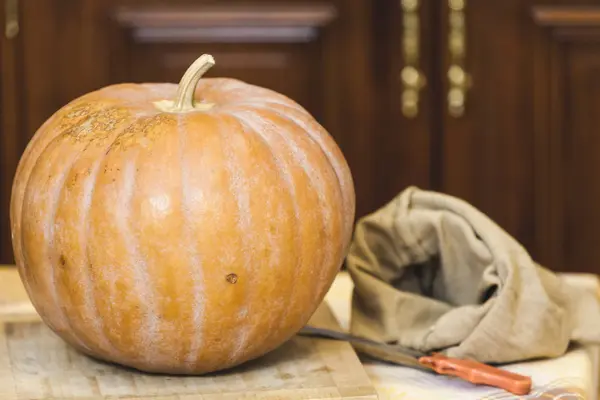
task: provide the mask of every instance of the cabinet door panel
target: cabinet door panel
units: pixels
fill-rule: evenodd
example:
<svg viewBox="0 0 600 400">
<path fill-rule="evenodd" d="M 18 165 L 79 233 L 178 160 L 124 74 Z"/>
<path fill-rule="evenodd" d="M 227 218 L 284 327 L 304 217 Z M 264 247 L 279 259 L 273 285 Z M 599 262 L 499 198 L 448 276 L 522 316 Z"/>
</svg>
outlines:
<svg viewBox="0 0 600 400">
<path fill-rule="evenodd" d="M 9 206 L 12 182 L 18 161 L 29 140 L 41 124 L 59 108 L 74 98 L 99 87 L 106 81 L 108 73 L 104 63 L 109 51 L 99 15 L 99 3 L 87 0 L 68 2 L 49 0 L 42 0 L 34 2 L 19 1 L 19 34 L 10 40 L 3 36 L 1 57 L 2 73 L 2 129 L 0 140 L 0 264 L 13 262 L 9 217 Z"/>
<path fill-rule="evenodd" d="M 535 137 L 536 227 L 537 246 L 542 260 L 560 269 L 600 273 L 600 136 L 597 131 L 600 124 L 600 7 L 540 7 L 533 7 L 533 14 L 537 25 L 534 69 L 535 73 L 534 128 Z"/>
<path fill-rule="evenodd" d="M 595 206 L 600 203 L 600 180 L 595 176 L 600 167 L 600 142 L 595 132 L 600 120 L 600 8 L 591 0 L 578 0 L 574 7 L 571 2 L 556 0 L 538 1 L 507 0 L 500 2 L 464 1 L 466 44 L 462 65 L 471 78 L 471 86 L 466 89 L 464 115 L 453 115 L 449 106 L 451 83 L 448 74 L 452 61 L 450 48 L 451 16 L 447 2 L 443 3 L 442 20 L 444 24 L 441 39 L 446 49 L 439 75 L 444 77 L 444 91 L 442 157 L 442 190 L 465 199 L 488 215 L 526 247 L 537 261 L 555 270 L 600 272 L 600 246 L 594 244 L 600 236 L 600 211 Z"/>
<path fill-rule="evenodd" d="M 434 146 L 439 140 L 439 120 L 436 116 L 440 95 L 439 80 L 433 67 L 438 60 L 435 52 L 438 32 L 437 15 L 438 7 L 435 1 L 426 0 L 412 1 L 384 0 L 371 3 L 376 6 L 374 17 L 375 56 L 372 65 L 375 80 L 376 122 L 371 139 L 379 144 L 376 162 L 378 172 L 375 177 L 379 189 L 376 196 L 377 207 L 382 206 L 407 187 L 414 185 L 424 189 L 435 189 L 439 182 L 438 148 Z M 423 79 L 416 92 L 411 92 L 411 87 L 403 78 L 403 71 L 412 67 L 419 71 Z M 410 108 L 410 102 L 417 93 L 415 110 Z"/>
<path fill-rule="evenodd" d="M 529 16 L 526 1 L 514 0 L 487 2 L 467 0 L 463 11 L 465 47 L 461 59 L 453 57 L 451 51 L 451 13 L 448 0 L 442 2 L 441 54 L 444 58 L 438 73 L 443 79 L 441 118 L 443 122 L 442 159 L 442 191 L 463 198 L 485 213 L 520 241 L 529 249 L 533 250 L 534 236 L 533 172 L 532 101 L 532 41 L 533 25 Z M 451 86 L 449 72 L 452 65 L 461 66 L 470 77 L 470 85 L 464 92 L 464 110 L 462 116 L 452 113 L 449 100 Z"/>
</svg>

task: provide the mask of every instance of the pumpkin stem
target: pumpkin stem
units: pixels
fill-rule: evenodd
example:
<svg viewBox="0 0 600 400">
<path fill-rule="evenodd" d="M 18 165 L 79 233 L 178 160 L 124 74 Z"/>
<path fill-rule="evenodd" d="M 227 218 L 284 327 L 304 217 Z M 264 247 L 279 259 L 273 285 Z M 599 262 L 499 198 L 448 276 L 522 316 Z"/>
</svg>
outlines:
<svg viewBox="0 0 600 400">
<path fill-rule="evenodd" d="M 180 81 L 174 101 L 165 100 L 154 102 L 155 106 L 163 111 L 174 112 L 185 112 L 197 110 L 207 110 L 213 107 L 214 104 L 208 103 L 204 103 L 196 104 L 194 100 L 194 96 L 197 84 L 201 78 L 215 63 L 214 58 L 208 54 L 203 54 L 187 69 Z"/>
</svg>

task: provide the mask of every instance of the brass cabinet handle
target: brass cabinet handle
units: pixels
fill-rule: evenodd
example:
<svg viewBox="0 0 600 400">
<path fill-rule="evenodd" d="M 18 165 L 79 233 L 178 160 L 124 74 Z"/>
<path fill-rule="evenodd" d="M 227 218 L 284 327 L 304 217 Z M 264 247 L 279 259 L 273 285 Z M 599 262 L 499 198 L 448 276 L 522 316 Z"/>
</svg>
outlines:
<svg viewBox="0 0 600 400">
<path fill-rule="evenodd" d="M 466 26 L 464 12 L 466 5 L 466 0 L 448 0 L 449 14 L 449 28 L 448 41 L 450 57 L 450 65 L 447 76 L 449 81 L 448 104 L 449 114 L 454 117 L 459 117 L 463 115 L 465 111 L 466 93 L 472 84 L 470 75 L 465 71 L 464 66 L 466 55 Z"/>
<path fill-rule="evenodd" d="M 403 85 L 402 102 L 402 113 L 408 118 L 413 118 L 418 114 L 419 94 L 420 90 L 425 86 L 425 77 L 419 69 L 419 44 L 420 37 L 419 10 L 419 0 L 400 0 L 403 13 L 403 25 L 404 29 L 403 36 L 403 55 L 405 65 L 400 73 L 400 79 Z"/>
<path fill-rule="evenodd" d="M 19 7 L 18 0 L 5 0 L 5 38 L 11 39 L 17 36 L 19 32 Z"/>
</svg>

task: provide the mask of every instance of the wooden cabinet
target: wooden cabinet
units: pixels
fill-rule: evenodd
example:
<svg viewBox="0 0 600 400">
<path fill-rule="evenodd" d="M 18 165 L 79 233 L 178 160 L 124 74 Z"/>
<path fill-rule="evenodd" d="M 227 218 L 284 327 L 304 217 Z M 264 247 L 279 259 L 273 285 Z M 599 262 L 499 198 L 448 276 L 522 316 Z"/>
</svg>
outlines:
<svg viewBox="0 0 600 400">
<path fill-rule="evenodd" d="M 598 128 L 600 124 L 600 5 L 587 8 L 569 6 L 543 7 L 534 7 L 535 37 L 532 90 L 533 94 L 532 115 L 533 127 L 535 202 L 535 225 L 536 243 L 541 258 L 557 267 L 600 273 L 600 137 Z"/>
<path fill-rule="evenodd" d="M 482 210 L 525 245 L 537 260 L 555 270 L 600 272 L 600 177 L 600 136 L 595 133 L 600 121 L 600 0 L 514 0 L 492 1 L 460 0 L 290 0 L 271 2 L 265 0 L 163 1 L 137 0 L 43 0 L 19 3 L 20 33 L 13 38 L 2 38 L 1 124 L 0 217 L 0 262 L 11 262 L 8 206 L 10 187 L 18 158 L 35 129 L 63 104 L 86 92 L 115 82 L 177 81 L 188 64 L 201 53 L 213 53 L 218 64 L 208 75 L 234 77 L 285 93 L 306 107 L 333 135 L 349 161 L 356 184 L 358 217 L 377 209 L 410 184 L 459 196 Z"/>
<path fill-rule="evenodd" d="M 483 211 L 519 240 L 539 262 L 556 270 L 600 272 L 600 135 L 596 134 L 600 119 L 600 5 L 599 1 L 507 0 L 494 2 L 466 0 L 435 1 L 385 0 L 378 13 L 377 37 L 386 38 L 376 61 L 383 72 L 376 87 L 381 104 L 379 119 L 386 151 L 377 169 L 392 171 L 382 184 L 389 197 L 410 183 L 462 197 Z M 413 65 L 421 71 L 426 83 L 419 91 L 418 113 L 412 117 L 404 111 L 408 87 L 401 79 L 402 68 Z M 403 7 L 419 4 L 415 17 L 419 19 L 418 58 L 409 51 L 412 23 Z M 451 104 L 464 95 L 463 113 Z M 454 81 L 458 67 L 458 77 L 466 76 L 466 89 Z"/>
<path fill-rule="evenodd" d="M 454 119 L 446 112 L 444 118 L 444 145 L 445 165 L 443 169 L 442 190 L 457 194 L 476 204 L 521 241 L 539 262 L 556 270 L 600 272 L 600 139 L 595 138 L 600 115 L 600 5 L 591 1 L 511 1 L 498 2 L 469 1 L 466 14 L 469 41 L 466 68 L 472 76 L 472 87 L 467 93 L 466 113 L 462 119 Z"/>
</svg>

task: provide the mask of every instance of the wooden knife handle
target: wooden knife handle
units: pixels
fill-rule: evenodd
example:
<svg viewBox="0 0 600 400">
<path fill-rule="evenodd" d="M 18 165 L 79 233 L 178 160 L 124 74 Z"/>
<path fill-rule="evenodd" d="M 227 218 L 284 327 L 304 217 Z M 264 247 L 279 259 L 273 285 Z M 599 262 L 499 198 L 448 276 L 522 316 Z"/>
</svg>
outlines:
<svg viewBox="0 0 600 400">
<path fill-rule="evenodd" d="M 475 361 L 471 360 L 450 358 L 438 353 L 435 353 L 430 356 L 424 356 L 419 358 L 419 362 L 440 374 L 454 376 L 475 384 L 481 384 L 500 388 L 517 395 L 524 395 L 530 392 L 532 383 L 530 377 L 524 376 L 497 368 Z"/>
</svg>

